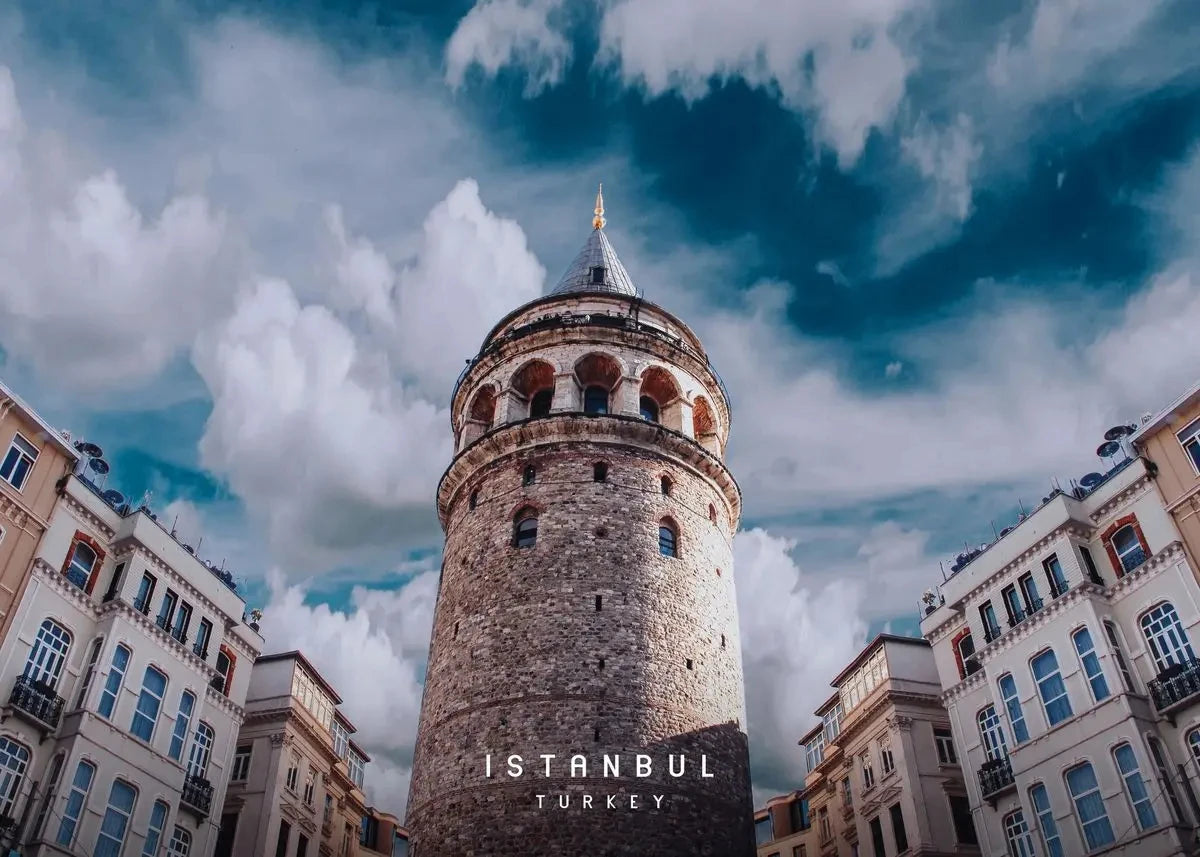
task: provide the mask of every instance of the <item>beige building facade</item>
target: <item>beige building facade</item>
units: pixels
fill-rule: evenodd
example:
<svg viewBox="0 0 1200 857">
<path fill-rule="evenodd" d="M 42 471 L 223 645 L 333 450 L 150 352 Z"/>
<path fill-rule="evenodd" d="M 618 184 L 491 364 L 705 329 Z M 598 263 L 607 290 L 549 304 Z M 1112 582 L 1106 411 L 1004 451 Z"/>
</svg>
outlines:
<svg viewBox="0 0 1200 857">
<path fill-rule="evenodd" d="M 807 802 L 802 789 L 770 799 L 763 808 L 756 810 L 754 817 L 757 857 L 807 857 L 818 853 L 815 831 L 811 825 Z"/>
<path fill-rule="evenodd" d="M 991 542 L 959 556 L 938 592 L 927 592 L 922 631 L 932 645 L 958 754 L 968 773 L 966 783 L 984 854 L 1065 857 L 1096 853 L 1161 857 L 1194 853 L 1200 747 L 1200 674 L 1194 653 L 1200 640 L 1200 589 L 1175 517 L 1166 508 L 1155 484 L 1163 472 L 1147 459 L 1130 455 L 1134 426 L 1116 426 L 1106 434 L 1106 466 L 1063 491 L 1054 491 Z"/>
<path fill-rule="evenodd" d="M 294 651 L 259 657 L 251 674 L 245 723 L 237 742 L 230 786 L 221 819 L 221 842 L 215 857 L 258 855 L 265 857 L 358 857 L 376 853 L 391 854 L 395 847 L 388 839 L 388 818 L 392 821 L 390 833 L 394 841 L 395 818 L 370 812 L 362 789 L 368 756 L 351 739 L 356 729 L 339 710 L 341 698 L 302 653 Z M 389 851 L 374 850 L 382 840 Z"/>
<path fill-rule="evenodd" d="M 61 478 L 71 472 L 79 455 L 65 438 L 51 427 L 0 380 L 0 527 L 0 644 L 5 639 L 11 626 L 13 609 L 24 593 L 34 553 L 44 534 L 57 499 L 56 485 Z"/>
<path fill-rule="evenodd" d="M 949 717 L 942 704 L 938 673 L 929 644 L 922 639 L 880 634 L 831 682 L 836 692 L 815 712 L 822 722 L 800 741 L 805 749 L 807 775 L 800 796 L 806 801 L 811 832 L 801 844 L 803 857 L 894 857 L 901 854 L 937 857 L 978 853 L 976 834 L 971 820 L 963 773 L 950 738 Z"/>
</svg>

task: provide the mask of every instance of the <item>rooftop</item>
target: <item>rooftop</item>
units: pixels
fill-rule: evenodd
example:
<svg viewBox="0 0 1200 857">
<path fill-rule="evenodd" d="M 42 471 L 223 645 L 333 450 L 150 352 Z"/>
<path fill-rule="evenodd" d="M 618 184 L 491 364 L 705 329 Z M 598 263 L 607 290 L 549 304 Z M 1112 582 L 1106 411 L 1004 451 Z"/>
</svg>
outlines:
<svg viewBox="0 0 1200 857">
<path fill-rule="evenodd" d="M 1200 392 L 1200 379 L 1172 403 L 1158 413 L 1144 417 L 1140 425 L 1130 438 L 1132 442 L 1137 443 L 1150 433 L 1155 431 L 1169 421 L 1174 412 L 1190 403 Z"/>
<path fill-rule="evenodd" d="M 629 275 L 603 229 L 605 225 L 602 185 L 596 199 L 593 230 L 582 249 L 564 273 L 550 294 L 557 295 L 575 292 L 605 292 L 637 297 L 637 292 Z"/>
<path fill-rule="evenodd" d="M 887 633 L 879 633 L 871 640 L 849 664 L 832 680 L 831 686 L 837 687 L 871 656 L 878 648 L 889 642 L 913 645 L 926 648 L 930 648 L 930 643 L 924 638 L 904 636 Z"/>
<path fill-rule="evenodd" d="M 79 453 L 71 446 L 68 435 L 52 427 L 31 407 L 17 394 L 0 379 L 0 394 L 12 401 L 27 419 L 37 425 L 45 435 L 46 441 L 54 443 L 64 454 L 73 459 L 78 459 Z"/>
<path fill-rule="evenodd" d="M 292 659 L 297 660 L 313 678 L 331 697 L 335 704 L 341 704 L 343 700 L 331 684 L 327 681 L 310 661 L 297 649 L 283 652 L 261 655 L 256 659 L 255 664 L 266 663 L 283 660 Z"/>
</svg>

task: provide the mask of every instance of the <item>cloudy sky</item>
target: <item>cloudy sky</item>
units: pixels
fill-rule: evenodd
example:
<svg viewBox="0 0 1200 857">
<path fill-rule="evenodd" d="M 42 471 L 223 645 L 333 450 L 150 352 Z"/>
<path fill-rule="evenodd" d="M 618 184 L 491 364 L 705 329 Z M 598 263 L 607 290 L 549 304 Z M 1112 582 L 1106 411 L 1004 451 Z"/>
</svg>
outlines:
<svg viewBox="0 0 1200 857">
<path fill-rule="evenodd" d="M 0 2 L 0 374 L 55 423 L 104 446 L 117 488 L 167 509 L 206 557 L 232 565 L 251 606 L 264 606 L 268 650 L 303 648 L 339 689 L 372 759 L 367 782 L 378 805 L 403 812 L 440 558 L 432 489 L 451 454 L 447 400 L 458 371 L 502 313 L 550 288 L 588 233 L 595 183 L 605 181 L 610 235 L 639 288 L 700 331 L 733 396 L 736 417 L 728 456 L 746 497 L 736 555 L 755 787 L 759 798 L 799 784 L 798 740 L 837 669 L 878 629 L 913 633 L 919 593 L 940 580 L 938 561 L 986 539 L 1062 480 L 1093 470 L 1102 430 L 1165 404 L 1200 374 L 1200 14 L 1184 0 L 1012 0 L 966 7 L 948 0 L 441 0 L 256 3 Z"/>
</svg>

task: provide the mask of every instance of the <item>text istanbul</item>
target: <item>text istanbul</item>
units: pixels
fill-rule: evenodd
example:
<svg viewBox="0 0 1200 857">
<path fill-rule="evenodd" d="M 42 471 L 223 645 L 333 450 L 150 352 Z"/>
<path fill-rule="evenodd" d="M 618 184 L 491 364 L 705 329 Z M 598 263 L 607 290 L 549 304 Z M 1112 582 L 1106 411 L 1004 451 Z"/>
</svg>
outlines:
<svg viewBox="0 0 1200 857">
<path fill-rule="evenodd" d="M 625 807 L 635 811 L 651 805 L 657 809 L 662 808 L 666 795 L 613 794 L 595 795 L 590 793 L 576 794 L 536 794 L 537 806 L 544 809 L 570 809 L 573 805 L 583 809 L 615 809 Z M 645 779 L 654 775 L 654 760 L 648 754 L 635 754 L 631 764 L 619 754 L 604 754 L 601 759 L 599 776 L 605 778 L 620 778 L 624 767 L 626 777 Z M 533 776 L 549 777 L 588 778 L 589 759 L 581 754 L 572 755 L 564 762 L 555 763 L 556 754 L 539 754 L 542 766 L 532 765 Z M 707 755 L 700 755 L 698 765 L 689 763 L 685 754 L 669 754 L 666 759 L 667 773 L 674 778 L 682 778 L 691 769 L 692 775 L 707 779 L 714 775 L 708 770 Z M 505 761 L 503 774 L 494 774 L 492 753 L 485 755 L 485 777 L 504 775 L 516 779 L 526 775 L 525 760 L 520 754 L 509 755 Z"/>
</svg>

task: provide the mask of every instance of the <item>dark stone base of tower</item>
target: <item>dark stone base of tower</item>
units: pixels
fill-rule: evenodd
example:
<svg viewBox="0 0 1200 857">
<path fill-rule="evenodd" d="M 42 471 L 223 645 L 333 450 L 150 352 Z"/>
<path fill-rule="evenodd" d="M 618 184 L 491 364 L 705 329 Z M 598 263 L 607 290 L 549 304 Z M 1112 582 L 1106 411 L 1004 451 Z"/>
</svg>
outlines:
<svg viewBox="0 0 1200 857">
<path fill-rule="evenodd" d="M 451 404 L 457 452 L 438 489 L 438 512 L 447 535 L 406 820 L 415 857 L 622 855 L 633 857 L 752 857 L 755 847 L 731 541 L 740 516 L 740 493 L 722 458 L 729 427 L 729 401 L 696 336 L 674 316 L 638 298 L 602 230 L 598 227 L 555 293 L 518 309 L 496 326 L 460 380 Z M 513 755 L 522 758 L 520 776 L 510 776 Z M 650 772 L 637 770 L 639 754 L 649 758 Z M 604 766 L 619 758 L 619 775 Z"/>
</svg>

